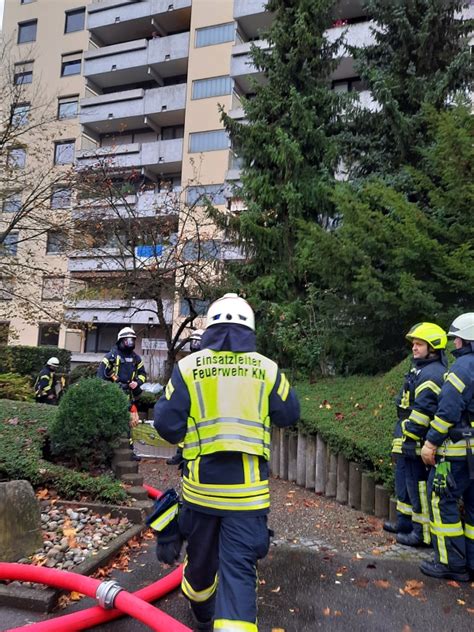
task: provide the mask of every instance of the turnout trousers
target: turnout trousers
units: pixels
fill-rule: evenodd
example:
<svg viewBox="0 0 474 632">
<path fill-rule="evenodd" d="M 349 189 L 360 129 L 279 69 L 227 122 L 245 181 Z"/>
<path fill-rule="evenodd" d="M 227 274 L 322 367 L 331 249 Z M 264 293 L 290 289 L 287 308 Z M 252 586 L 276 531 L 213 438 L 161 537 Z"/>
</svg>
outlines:
<svg viewBox="0 0 474 632">
<path fill-rule="evenodd" d="M 401 454 L 396 454 L 395 473 L 395 492 L 397 500 L 397 520 L 396 524 L 398 532 L 409 533 L 413 530 L 412 517 L 412 507 L 409 493 L 407 485 L 407 474 L 406 463 L 407 459 Z"/>
<path fill-rule="evenodd" d="M 412 523 L 413 531 L 418 537 L 422 541 L 426 544 L 430 544 L 430 522 L 427 486 L 428 475 L 428 471 L 420 457 L 404 457 L 406 487 L 412 512 Z"/>
<path fill-rule="evenodd" d="M 189 600 L 197 621 L 204 622 L 214 619 L 214 630 L 225 632 L 257 632 L 257 561 L 267 554 L 269 546 L 269 534 L 266 515 L 246 516 L 242 512 L 219 516 L 211 515 L 200 512 L 185 505 L 180 511 L 179 522 L 180 531 L 187 542 L 187 548 L 181 589 Z"/>
<path fill-rule="evenodd" d="M 440 497 L 432 492 L 432 483 L 436 468 L 432 468 L 429 479 L 428 490 L 431 499 L 430 508 L 430 527 L 435 553 L 436 561 L 446 565 L 455 570 L 462 570 L 467 569 L 474 572 L 474 479 L 470 481 L 467 460 L 452 460 L 451 464 L 451 473 L 457 486 L 448 497 Z M 462 497 L 464 504 L 464 526 L 461 520 L 459 501 Z"/>
</svg>

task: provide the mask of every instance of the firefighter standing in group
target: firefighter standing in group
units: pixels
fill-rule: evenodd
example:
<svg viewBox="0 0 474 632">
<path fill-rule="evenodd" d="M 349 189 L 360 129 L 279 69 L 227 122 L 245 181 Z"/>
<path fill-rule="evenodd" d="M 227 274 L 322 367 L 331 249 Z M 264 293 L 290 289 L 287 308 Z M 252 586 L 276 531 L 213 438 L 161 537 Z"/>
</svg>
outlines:
<svg viewBox="0 0 474 632">
<path fill-rule="evenodd" d="M 430 509 L 431 517 L 430 525 L 435 553 L 434 561 L 424 561 L 419 568 L 423 573 L 432 577 L 460 581 L 474 580 L 474 313 L 464 313 L 454 320 L 447 335 L 453 339 L 456 349 L 453 353 L 456 359 L 448 373 L 440 394 L 437 411 L 431 423 L 421 455 L 426 465 L 434 466 L 430 477 L 431 501 Z M 459 502 L 462 498 L 464 505 L 464 525 L 461 519 Z"/>
<path fill-rule="evenodd" d="M 155 406 L 155 428 L 159 434 L 172 443 L 184 442 L 183 505 L 178 517 L 171 521 L 180 526 L 175 538 L 183 537 L 188 543 L 182 583 L 183 592 L 190 602 L 199 630 L 228 630 L 257 631 L 257 605 L 256 601 L 257 561 L 267 555 L 269 544 L 267 517 L 270 504 L 269 491 L 270 423 L 282 427 L 294 424 L 299 419 L 299 402 L 287 379 L 274 362 L 256 352 L 254 314 L 249 304 L 235 294 L 226 294 L 210 306 L 200 350 L 179 361 L 165 390 L 165 394 Z M 175 504 L 155 520 L 163 524 L 173 515 Z M 172 536 L 169 523 L 166 541 L 169 547 Z M 175 550 L 177 558 L 180 546 L 178 542 Z"/>
<path fill-rule="evenodd" d="M 51 405 L 55 405 L 57 402 L 56 383 L 57 385 L 56 372 L 60 364 L 58 357 L 50 357 L 44 366 L 41 370 L 34 384 L 36 402 L 41 403 L 45 403 Z"/>
</svg>

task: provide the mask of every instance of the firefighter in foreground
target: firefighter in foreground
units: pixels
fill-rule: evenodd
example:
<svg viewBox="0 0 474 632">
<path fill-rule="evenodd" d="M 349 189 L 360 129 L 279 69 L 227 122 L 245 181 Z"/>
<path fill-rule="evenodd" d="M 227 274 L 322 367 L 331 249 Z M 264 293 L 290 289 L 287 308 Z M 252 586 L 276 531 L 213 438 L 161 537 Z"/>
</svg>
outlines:
<svg viewBox="0 0 474 632">
<path fill-rule="evenodd" d="M 436 578 L 463 581 L 474 579 L 474 313 L 465 313 L 454 320 L 447 335 L 453 338 L 456 349 L 453 354 L 456 358 L 448 373 L 440 395 L 438 407 L 434 418 L 431 422 L 421 454 L 425 464 L 434 466 L 430 477 L 431 501 L 431 530 L 435 552 L 435 560 L 422 562 L 420 568 L 423 573 Z M 464 526 L 461 520 L 459 502 L 462 497 L 464 504 Z"/>
<path fill-rule="evenodd" d="M 57 402 L 56 386 L 57 382 L 55 374 L 60 364 L 57 357 L 50 357 L 44 366 L 41 370 L 34 384 L 36 402 L 41 403 L 45 403 L 51 405 L 55 405 Z"/>
<path fill-rule="evenodd" d="M 412 327 L 405 337 L 412 343 L 413 363 L 397 401 L 399 415 L 394 442 L 395 451 L 400 450 L 397 456 L 396 468 L 397 524 L 385 523 L 384 530 L 397 532 L 396 539 L 398 543 L 410 546 L 427 546 L 431 543 L 429 524 L 429 515 L 427 485 L 428 471 L 420 457 L 421 447 L 438 404 L 438 398 L 447 368 L 447 363 L 445 351 L 447 340 L 446 332 L 436 324 L 428 322 L 421 322 Z"/>
<path fill-rule="evenodd" d="M 182 538 L 188 541 L 182 584 L 183 592 L 190 602 L 199 630 L 257 631 L 257 606 L 256 602 L 257 562 L 267 554 L 269 546 L 267 519 L 270 504 L 269 491 L 270 423 L 282 427 L 294 424 L 299 419 L 299 402 L 287 379 L 275 363 L 255 351 L 254 314 L 249 304 L 235 294 L 226 294 L 210 306 L 201 350 L 179 361 L 165 390 L 165 394 L 155 406 L 155 427 L 159 434 L 172 443 L 184 442 L 183 506 L 178 514 L 177 496 L 170 490 L 151 520 L 158 532 L 157 554 L 160 561 L 171 563 L 178 558 Z"/>
</svg>

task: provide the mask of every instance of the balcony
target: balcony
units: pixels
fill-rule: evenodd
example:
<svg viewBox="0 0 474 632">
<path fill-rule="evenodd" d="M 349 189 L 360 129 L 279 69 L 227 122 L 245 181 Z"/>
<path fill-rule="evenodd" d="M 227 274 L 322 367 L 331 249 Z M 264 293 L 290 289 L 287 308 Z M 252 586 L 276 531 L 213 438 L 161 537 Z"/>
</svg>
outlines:
<svg viewBox="0 0 474 632">
<path fill-rule="evenodd" d="M 252 42 L 247 42 L 234 45 L 232 51 L 231 66 L 230 75 L 245 94 L 251 92 L 252 82 L 251 77 L 258 80 L 261 78 L 251 59 L 250 53 Z M 259 40 L 252 43 L 256 46 L 268 50 L 269 46 L 268 42 L 264 40 Z"/>
<path fill-rule="evenodd" d="M 150 322 L 150 317 L 156 314 L 157 310 L 156 301 L 143 299 L 130 301 L 120 300 L 90 300 L 68 301 L 66 308 L 65 316 L 68 321 L 101 324 L 111 323 L 115 324 L 138 325 L 148 325 Z M 165 300 L 164 303 L 166 322 L 170 324 L 173 322 L 173 304 L 172 300 Z"/>
<path fill-rule="evenodd" d="M 163 192 L 146 191 L 139 194 L 124 195 L 123 197 L 110 201 L 106 199 L 81 199 L 72 212 L 73 219 L 83 221 L 89 218 L 94 217 L 104 219 L 147 218 L 152 217 L 168 217 L 174 215 L 178 216 L 180 207 L 180 198 L 181 192 L 177 190 L 175 191 Z"/>
<path fill-rule="evenodd" d="M 186 95 L 186 84 L 181 84 L 148 90 L 138 89 L 108 94 L 81 100 L 80 123 L 89 131 L 96 134 L 107 134 L 128 129 L 138 129 L 148 126 L 152 129 L 159 127 L 184 124 L 184 118 Z"/>
<path fill-rule="evenodd" d="M 268 0 L 234 0 L 234 8 L 233 15 L 238 24 L 238 30 L 247 40 L 259 37 L 261 32 L 269 28 L 273 19 L 273 14 L 265 11 L 265 6 Z"/>
<path fill-rule="evenodd" d="M 107 45 L 148 36 L 154 31 L 162 36 L 171 33 L 189 30 L 192 0 L 135 0 L 106 0 L 101 2 L 95 2 L 88 7 L 88 20 L 87 27 L 95 39 L 103 45 Z"/>
<path fill-rule="evenodd" d="M 183 152 L 183 139 L 173 139 L 175 140 L 158 141 L 146 143 L 131 143 L 97 148 L 90 150 L 82 150 L 77 153 L 76 162 L 79 169 L 90 168 L 105 163 L 107 168 L 111 170 L 125 170 L 133 168 L 142 168 L 156 174 L 166 174 L 180 172 L 181 168 Z"/>
<path fill-rule="evenodd" d="M 85 52 L 84 76 L 100 89 L 148 81 L 154 79 L 160 84 L 164 78 L 186 74 L 189 48 L 189 32 L 150 40 L 144 39 L 138 39 Z"/>
</svg>

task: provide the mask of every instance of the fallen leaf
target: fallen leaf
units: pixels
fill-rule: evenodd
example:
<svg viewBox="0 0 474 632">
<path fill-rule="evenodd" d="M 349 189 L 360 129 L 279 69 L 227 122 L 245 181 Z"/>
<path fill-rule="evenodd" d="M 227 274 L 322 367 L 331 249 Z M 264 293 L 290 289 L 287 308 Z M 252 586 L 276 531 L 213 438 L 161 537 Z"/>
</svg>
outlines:
<svg viewBox="0 0 474 632">
<path fill-rule="evenodd" d="M 342 616 L 342 612 L 338 610 L 335 610 L 334 612 L 334 616 Z"/>
<path fill-rule="evenodd" d="M 457 603 L 460 605 L 465 605 L 466 602 L 465 601 L 461 599 L 457 599 Z"/>
<path fill-rule="evenodd" d="M 78 601 L 82 599 L 83 597 L 84 596 L 80 593 L 76 591 L 72 591 L 70 594 L 70 599 L 73 601 Z"/>
<path fill-rule="evenodd" d="M 263 579 L 259 579 L 258 581 L 259 585 L 265 585 L 266 583 L 267 582 Z"/>
<path fill-rule="evenodd" d="M 369 583 L 369 579 L 364 577 L 363 577 L 356 579 L 355 584 L 360 588 L 365 588 L 367 587 Z"/>
<path fill-rule="evenodd" d="M 272 589 L 271 592 L 274 593 L 279 593 L 281 589 L 279 585 L 276 589 Z"/>
<path fill-rule="evenodd" d="M 466 608 L 466 611 L 470 614 L 474 615 L 474 609 L 472 608 Z"/>
<path fill-rule="evenodd" d="M 285 629 L 281 628 L 272 628 L 271 632 L 285 632 Z"/>
<path fill-rule="evenodd" d="M 390 586 L 391 585 L 389 581 L 387 580 L 382 579 L 378 580 L 375 580 L 374 583 L 377 587 L 384 589 L 388 589 Z"/>
<path fill-rule="evenodd" d="M 376 556 L 380 556 L 382 552 L 378 549 L 373 549 L 372 552 L 372 554 Z"/>
<path fill-rule="evenodd" d="M 412 630 L 412 628 L 407 624 L 405 624 L 403 628 L 402 632 L 411 632 Z"/>
<path fill-rule="evenodd" d="M 323 609 L 323 615 L 326 616 L 330 616 L 331 612 L 330 608 L 327 607 Z"/>
<path fill-rule="evenodd" d="M 422 589 L 425 584 L 421 581 L 416 580 L 408 580 L 407 581 L 402 592 L 409 595 L 413 597 L 418 597 L 422 596 Z"/>
<path fill-rule="evenodd" d="M 36 494 L 37 498 L 41 500 L 47 499 L 49 495 L 49 490 L 46 488 L 39 490 L 38 491 Z"/>
<path fill-rule="evenodd" d="M 447 581 L 447 585 L 457 588 L 461 587 L 459 586 L 461 585 L 457 582 L 453 580 L 449 580 L 451 581 Z"/>
</svg>

